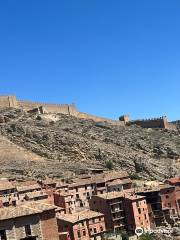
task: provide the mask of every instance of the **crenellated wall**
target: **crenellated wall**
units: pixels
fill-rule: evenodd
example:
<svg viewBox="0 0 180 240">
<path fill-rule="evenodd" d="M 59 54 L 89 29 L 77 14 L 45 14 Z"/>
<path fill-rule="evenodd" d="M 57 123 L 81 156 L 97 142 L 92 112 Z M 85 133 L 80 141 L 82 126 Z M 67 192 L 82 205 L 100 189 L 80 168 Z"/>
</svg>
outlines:
<svg viewBox="0 0 180 240">
<path fill-rule="evenodd" d="M 141 120 L 129 121 L 129 117 L 128 115 L 120 116 L 119 121 L 113 120 L 106 118 L 101 117 L 88 114 L 87 113 L 79 112 L 73 104 L 70 105 L 66 104 L 51 104 L 38 102 L 24 101 L 20 100 L 19 102 L 16 98 L 16 96 L 0 96 L 0 108 L 6 108 L 10 107 L 17 108 L 21 108 L 25 110 L 25 111 L 29 111 L 33 109 L 38 108 L 42 106 L 48 113 L 60 113 L 68 115 L 74 116 L 81 119 L 89 119 L 93 120 L 97 122 L 106 122 L 118 125 L 123 126 L 126 124 L 131 125 L 135 124 L 144 128 L 162 128 L 167 129 L 176 130 L 176 128 L 175 124 L 169 123 L 166 117 L 164 117 L 153 119 Z"/>
<path fill-rule="evenodd" d="M 136 120 L 127 122 L 127 125 L 134 125 L 134 124 L 142 127 L 143 128 L 158 128 L 167 129 L 176 130 L 176 126 L 175 125 L 168 122 L 167 118 L 163 116 L 164 117 L 150 119 L 140 120 Z"/>
<path fill-rule="evenodd" d="M 77 113 L 76 107 L 74 105 L 62 104 L 63 105 L 57 104 L 50 104 L 37 102 L 23 101 L 18 101 L 18 105 L 19 107 L 24 109 L 24 110 L 28 111 L 34 108 L 36 108 L 40 106 L 43 106 L 47 112 L 52 113 L 60 113 L 68 115 L 73 115 L 74 117 Z"/>
<path fill-rule="evenodd" d="M 38 109 L 42 106 L 46 112 L 51 113 L 60 113 L 77 117 L 78 118 L 85 119 L 89 119 L 93 120 L 97 122 L 107 122 L 119 125 L 124 126 L 124 122 L 122 121 L 117 121 L 105 118 L 92 115 L 85 113 L 79 112 L 73 104 L 70 105 L 66 104 L 51 104 L 39 102 L 35 102 L 20 100 L 20 101 L 16 99 L 16 96 L 0 96 L 0 108 L 10 107 L 21 108 L 25 110 L 26 111 L 31 111 L 34 109 Z"/>
</svg>

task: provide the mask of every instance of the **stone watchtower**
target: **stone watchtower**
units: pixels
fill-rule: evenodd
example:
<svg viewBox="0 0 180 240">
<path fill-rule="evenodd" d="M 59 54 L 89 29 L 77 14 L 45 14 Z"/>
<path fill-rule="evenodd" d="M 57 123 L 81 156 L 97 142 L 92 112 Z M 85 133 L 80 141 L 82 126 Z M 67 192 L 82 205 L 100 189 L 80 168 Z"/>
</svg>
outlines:
<svg viewBox="0 0 180 240">
<path fill-rule="evenodd" d="M 0 108 L 10 108 L 8 107 L 16 108 L 18 107 L 18 103 L 15 95 L 14 97 L 13 95 L 11 96 L 0 96 Z"/>
</svg>

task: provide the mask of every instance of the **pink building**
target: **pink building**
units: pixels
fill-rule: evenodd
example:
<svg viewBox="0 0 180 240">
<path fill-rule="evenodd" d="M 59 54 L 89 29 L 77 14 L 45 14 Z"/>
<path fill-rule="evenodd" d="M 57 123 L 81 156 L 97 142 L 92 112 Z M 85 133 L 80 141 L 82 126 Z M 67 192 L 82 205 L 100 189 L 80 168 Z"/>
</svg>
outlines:
<svg viewBox="0 0 180 240">
<path fill-rule="evenodd" d="M 96 212 L 89 210 L 85 210 L 80 212 L 72 214 L 67 214 L 63 216 L 58 217 L 59 234 L 61 235 L 64 233 L 68 233 L 70 237 L 71 240 L 76 240 L 80 239 L 85 240 L 93 240 L 97 239 L 98 240 L 102 239 L 103 235 L 106 230 L 105 226 L 104 215 L 101 213 Z"/>
</svg>

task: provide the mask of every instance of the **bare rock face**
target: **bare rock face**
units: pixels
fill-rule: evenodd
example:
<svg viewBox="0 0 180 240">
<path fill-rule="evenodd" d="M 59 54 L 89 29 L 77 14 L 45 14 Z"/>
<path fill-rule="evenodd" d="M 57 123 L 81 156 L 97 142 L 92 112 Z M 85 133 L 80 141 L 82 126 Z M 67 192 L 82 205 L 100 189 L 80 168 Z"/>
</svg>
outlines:
<svg viewBox="0 0 180 240">
<path fill-rule="evenodd" d="M 141 177 L 149 179 L 162 179 L 176 175 L 179 175 L 180 169 L 180 132 L 171 131 L 160 129 L 145 129 L 135 126 L 119 126 L 104 122 L 96 122 L 89 120 L 78 119 L 74 117 L 58 114 L 43 114 L 39 115 L 34 113 L 27 113 L 17 109 L 0 110 L 0 116 L 8 118 L 8 123 L 7 121 L 0 123 L 0 134 L 14 144 L 42 158 L 44 162 L 39 161 L 33 162 L 34 174 L 39 175 L 59 176 L 68 172 L 78 172 L 80 168 L 84 169 L 88 167 L 102 167 L 106 168 L 107 161 L 112 161 L 114 169 L 120 169 L 128 171 L 132 177 L 139 178 Z M 10 163 L 8 166 L 13 166 L 11 170 L 15 171 L 19 168 Z M 25 175 L 27 171 L 26 164 L 22 164 Z"/>
</svg>

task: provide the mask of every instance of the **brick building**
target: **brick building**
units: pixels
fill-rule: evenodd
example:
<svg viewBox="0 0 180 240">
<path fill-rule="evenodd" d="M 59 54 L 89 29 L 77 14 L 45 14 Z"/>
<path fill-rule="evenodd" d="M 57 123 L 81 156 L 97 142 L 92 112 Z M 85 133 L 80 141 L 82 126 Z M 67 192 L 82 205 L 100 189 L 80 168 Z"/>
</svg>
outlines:
<svg viewBox="0 0 180 240">
<path fill-rule="evenodd" d="M 65 233 L 67 233 L 66 236 L 69 234 L 71 240 L 75 240 L 79 239 L 88 240 L 92 239 L 93 240 L 97 239 L 102 239 L 103 234 L 106 232 L 104 217 L 105 216 L 101 213 L 96 212 L 89 210 L 86 210 L 72 214 L 68 214 L 63 216 L 58 217 L 58 222 L 59 232 L 60 234 Z"/>
<path fill-rule="evenodd" d="M 132 187 L 132 183 L 131 179 L 127 178 L 128 179 L 117 179 L 109 183 L 107 183 L 107 192 L 116 191 L 122 191 L 128 189 L 130 189 Z"/>
<path fill-rule="evenodd" d="M 75 212 L 75 201 L 74 197 L 72 193 L 63 192 L 59 192 L 59 190 L 54 193 L 54 203 L 55 205 L 64 209 L 66 214 L 70 214 Z"/>
<path fill-rule="evenodd" d="M 136 227 L 142 227 L 145 229 L 150 229 L 150 222 L 148 214 L 148 209 L 145 197 L 141 196 L 133 195 L 128 194 L 124 192 L 107 192 L 109 193 L 102 194 L 95 196 L 94 195 L 90 201 L 90 209 L 101 212 L 105 215 L 106 229 L 112 231 L 117 232 L 124 231 L 124 230 L 129 232 L 130 233 L 134 234 Z"/>
<path fill-rule="evenodd" d="M 142 195 L 146 197 L 147 205 L 148 203 L 149 215 L 152 224 L 156 226 L 160 226 L 166 224 L 171 224 L 173 225 L 178 218 L 179 216 L 179 209 L 178 200 L 176 196 L 176 190 L 175 186 L 165 185 L 161 185 L 157 187 L 153 187 L 138 189 L 136 189 L 136 193 L 138 193 L 138 195 Z"/>
<path fill-rule="evenodd" d="M 125 209 L 126 223 L 127 229 L 129 233 L 134 234 L 136 228 L 139 227 L 148 230 L 150 229 L 150 222 L 146 200 L 144 196 L 134 195 L 136 194 L 130 195 L 126 194 L 125 196 L 124 203 Z"/>
<path fill-rule="evenodd" d="M 173 178 L 166 180 L 166 184 L 167 183 L 170 185 L 175 186 L 175 193 L 176 201 L 178 212 L 179 218 L 180 216 L 180 177 L 176 177 L 174 178 Z"/>
<path fill-rule="evenodd" d="M 16 186 L 18 194 L 18 198 L 20 201 L 24 201 L 25 197 L 29 194 L 33 192 L 36 192 L 41 191 L 41 186 L 39 184 L 35 183 L 33 184 L 28 182 L 25 182 L 21 183 L 22 184 Z"/>
<path fill-rule="evenodd" d="M 105 193 L 112 190 L 117 189 L 120 191 L 124 189 L 128 189 L 132 187 L 132 183 L 128 176 L 125 172 L 120 172 L 110 171 L 112 172 L 107 172 L 99 174 L 93 175 L 85 175 L 80 178 L 73 179 L 73 182 L 70 184 L 62 184 L 62 186 L 58 185 L 58 189 L 54 194 L 54 200 L 56 205 L 65 208 L 67 208 L 67 212 L 69 212 L 68 208 L 68 204 L 75 210 L 79 209 L 80 208 L 88 208 L 89 206 L 89 199 L 94 195 Z M 67 204 L 64 203 L 68 201 L 72 201 Z M 66 195 L 71 194 L 71 200 L 69 196 Z"/>
<path fill-rule="evenodd" d="M 16 188 L 12 183 L 7 180 L 0 180 L 0 196 L 5 195 L 16 194 L 17 192 Z"/>
<path fill-rule="evenodd" d="M 12 183 L 7 180 L 1 180 L 0 183 L 0 207 L 6 207 L 12 205 L 16 206 L 16 202 L 18 199 L 18 193 L 16 188 Z"/>
<path fill-rule="evenodd" d="M 103 213 L 105 216 L 105 221 L 107 230 L 119 231 L 126 230 L 126 223 L 124 207 L 124 200 L 123 202 L 124 193 L 120 192 L 107 192 L 109 193 L 100 194 L 92 197 L 89 202 L 90 206 L 90 209 L 96 211 Z"/>
<path fill-rule="evenodd" d="M 14 240 L 48 240 L 50 239 L 55 240 L 59 240 L 57 224 L 55 216 L 55 208 L 54 206 L 42 203 L 38 203 L 28 202 L 29 203 L 19 205 L 19 206 L 14 207 L 0 208 L 0 239 L 3 240 L 9 240 L 7 239 Z"/>
</svg>

